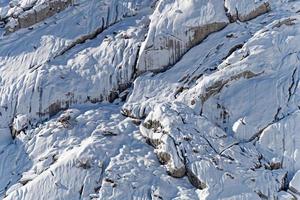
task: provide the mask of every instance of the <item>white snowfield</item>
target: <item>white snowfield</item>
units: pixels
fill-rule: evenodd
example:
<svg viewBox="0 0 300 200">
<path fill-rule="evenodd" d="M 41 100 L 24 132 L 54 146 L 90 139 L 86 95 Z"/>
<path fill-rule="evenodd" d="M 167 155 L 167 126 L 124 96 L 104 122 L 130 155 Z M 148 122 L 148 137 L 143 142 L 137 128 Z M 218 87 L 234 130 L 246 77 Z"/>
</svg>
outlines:
<svg viewBox="0 0 300 200">
<path fill-rule="evenodd" d="M 117 199 L 144 200 L 192 199 L 209 200 L 253 200 L 257 199 L 286 200 L 300 199 L 300 85 L 300 1 L 294 0 L 121 0 L 0 0 L 0 199 L 11 200 L 64 200 L 89 199 L 113 200 Z"/>
</svg>

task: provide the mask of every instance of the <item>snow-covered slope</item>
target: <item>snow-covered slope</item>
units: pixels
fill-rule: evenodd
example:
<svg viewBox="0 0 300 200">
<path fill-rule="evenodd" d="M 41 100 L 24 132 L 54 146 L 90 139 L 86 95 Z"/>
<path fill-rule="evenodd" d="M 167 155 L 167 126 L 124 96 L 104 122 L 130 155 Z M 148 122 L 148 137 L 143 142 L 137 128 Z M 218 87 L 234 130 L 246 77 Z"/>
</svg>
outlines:
<svg viewBox="0 0 300 200">
<path fill-rule="evenodd" d="M 0 127 L 7 128 L 17 114 L 27 115 L 32 123 L 56 114 L 60 110 L 74 103 L 97 102 L 104 100 L 114 100 L 116 91 L 126 89 L 134 73 L 134 65 L 139 44 L 144 36 L 144 28 L 146 24 L 142 22 L 149 12 L 150 8 L 146 8 L 151 4 L 144 1 L 136 1 L 132 2 L 122 1 L 82 1 L 79 5 L 72 7 L 41 24 L 37 24 L 32 30 L 22 30 L 4 37 L 0 42 L 1 89 Z M 146 7 L 140 14 L 137 13 L 139 8 Z M 99 85 L 94 84 L 99 81 Z M 123 60 L 125 55 L 127 59 Z"/>
<path fill-rule="evenodd" d="M 299 106 L 300 24 L 300 1 L 280 0 L 125 0 L 0 0 L 0 199 L 22 200 L 45 199 L 202 199 L 212 200 L 295 199 L 300 198 L 300 140 L 299 136 L 300 122 Z"/>
<path fill-rule="evenodd" d="M 211 33 L 222 29 L 228 22 L 223 5 L 217 0 L 191 0 L 185 1 L 175 0 L 173 1 L 159 1 L 157 6 L 151 18 L 151 22 L 149 26 L 149 31 L 146 39 L 142 46 L 137 65 L 139 72 L 148 71 L 159 71 L 177 62 L 185 52 L 193 46 L 200 42 Z"/>
</svg>

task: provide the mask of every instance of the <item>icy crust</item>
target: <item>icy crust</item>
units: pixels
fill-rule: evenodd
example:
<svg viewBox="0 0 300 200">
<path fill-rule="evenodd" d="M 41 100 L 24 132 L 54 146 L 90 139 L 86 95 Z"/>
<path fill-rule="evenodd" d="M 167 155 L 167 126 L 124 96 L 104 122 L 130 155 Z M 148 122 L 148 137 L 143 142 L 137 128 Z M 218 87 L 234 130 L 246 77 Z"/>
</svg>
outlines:
<svg viewBox="0 0 300 200">
<path fill-rule="evenodd" d="M 247 21 L 267 12 L 271 9 L 270 4 L 268 0 L 250 0 L 252 1 L 246 0 L 225 0 L 225 7 L 229 16 L 233 22 L 237 20 L 242 21 Z"/>
<path fill-rule="evenodd" d="M 153 111 L 149 114 L 140 128 L 142 135 L 148 139 L 149 143 L 155 147 L 155 151 L 160 161 L 166 165 L 168 171 L 172 176 L 179 177 L 187 175 L 192 184 L 206 193 L 205 199 L 222 199 L 222 198 L 238 196 L 242 194 L 256 197 L 255 193 L 262 198 L 277 199 L 278 192 L 284 188 L 285 184 L 286 170 L 270 168 L 270 163 L 266 162 L 263 157 L 252 143 L 242 143 L 238 144 L 237 140 L 232 137 L 227 135 L 223 130 L 213 124 L 203 117 L 198 116 L 189 108 L 183 104 L 174 103 L 168 104 L 157 105 Z"/>
<path fill-rule="evenodd" d="M 6 151 L 0 155 L 1 160 L 4 159 L 8 162 L 2 162 L 0 174 L 1 181 L 0 186 L 0 195 L 7 199 L 50 199 L 138 199 L 142 198 L 185 199 L 197 199 L 198 197 L 193 188 L 186 180 L 173 178 L 167 175 L 158 162 L 150 147 L 144 144 L 143 140 L 138 134 L 136 125 L 131 120 L 119 114 L 120 106 L 107 104 L 87 107 L 77 107 L 64 111 L 47 122 L 40 125 L 36 128 L 20 133 L 17 137 L 15 144 L 9 145 Z"/>
<path fill-rule="evenodd" d="M 192 47 L 200 42 L 211 33 L 219 30 L 225 27 L 228 22 L 228 19 L 225 14 L 224 5 L 217 0 L 190 0 L 186 1 L 174 0 L 170 1 L 166 0 L 160 0 L 151 18 L 151 22 L 149 26 L 149 31 L 146 39 L 141 48 L 137 67 L 139 72 L 150 71 L 159 71 L 177 62 L 182 56 L 185 53 Z"/>
<path fill-rule="evenodd" d="M 135 71 L 134 65 L 136 61 L 140 43 L 144 38 L 147 25 L 147 18 L 149 9 L 145 9 L 141 14 L 137 15 L 138 9 L 151 4 L 147 1 L 134 1 L 135 4 L 125 1 L 113 1 L 109 3 L 102 1 L 85 1 L 77 6 L 50 19 L 47 25 L 42 24 L 38 25 L 31 31 L 25 31 L 20 33 L 23 37 L 14 34 L 1 38 L 0 63 L 1 67 L 0 71 L 2 88 L 0 89 L 1 115 L 0 127 L 7 127 L 12 125 L 13 118 L 18 114 L 26 114 L 32 123 L 47 118 L 75 103 L 110 101 L 114 100 L 120 92 L 127 88 Z M 95 20 L 86 23 L 87 15 Z M 43 32 L 54 33 L 53 35 L 47 35 Z M 24 46 L 29 39 L 31 44 Z M 126 22 L 122 22 L 123 18 L 127 18 Z M 68 30 L 72 26 L 72 33 Z M 88 42 L 91 38 L 95 40 Z"/>
</svg>

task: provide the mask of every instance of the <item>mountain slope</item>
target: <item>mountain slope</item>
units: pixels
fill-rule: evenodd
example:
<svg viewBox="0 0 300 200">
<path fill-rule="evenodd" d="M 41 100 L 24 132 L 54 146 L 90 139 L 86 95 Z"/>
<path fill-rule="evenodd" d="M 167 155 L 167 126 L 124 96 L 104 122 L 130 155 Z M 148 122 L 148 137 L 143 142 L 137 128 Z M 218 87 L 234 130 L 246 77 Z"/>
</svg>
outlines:
<svg viewBox="0 0 300 200">
<path fill-rule="evenodd" d="M 218 1 L 214 0 L 128 0 L 124 1 L 54 0 L 0 0 L 0 181 L 0 198 L 7 199 L 218 199 L 300 199 L 299 177 L 300 169 L 300 141 L 298 136 L 299 112 L 299 55 L 300 1 L 259 0 L 255 1 L 235 0 Z"/>
</svg>

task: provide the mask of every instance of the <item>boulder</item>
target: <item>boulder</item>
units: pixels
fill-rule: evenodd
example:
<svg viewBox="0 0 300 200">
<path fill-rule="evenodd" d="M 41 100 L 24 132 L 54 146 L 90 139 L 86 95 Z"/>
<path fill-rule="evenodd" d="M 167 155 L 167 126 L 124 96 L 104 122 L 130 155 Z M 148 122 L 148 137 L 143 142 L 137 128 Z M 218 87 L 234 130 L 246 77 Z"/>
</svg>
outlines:
<svg viewBox="0 0 300 200">
<path fill-rule="evenodd" d="M 147 71 L 159 71 L 163 70 L 177 62 L 188 50 L 198 44 L 210 34 L 220 30 L 226 26 L 229 22 L 226 16 L 223 5 L 217 0 L 192 0 L 182 1 L 174 0 L 170 1 L 162 0 L 158 4 L 152 16 L 149 31 L 146 40 L 142 45 L 137 65 L 138 74 Z"/>
<path fill-rule="evenodd" d="M 250 20 L 268 12 L 271 8 L 269 2 L 266 0 L 260 1 L 238 0 L 225 0 L 225 7 L 227 11 L 227 13 L 229 17 L 232 22 L 238 20 L 244 22 Z"/>
</svg>

